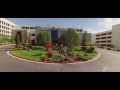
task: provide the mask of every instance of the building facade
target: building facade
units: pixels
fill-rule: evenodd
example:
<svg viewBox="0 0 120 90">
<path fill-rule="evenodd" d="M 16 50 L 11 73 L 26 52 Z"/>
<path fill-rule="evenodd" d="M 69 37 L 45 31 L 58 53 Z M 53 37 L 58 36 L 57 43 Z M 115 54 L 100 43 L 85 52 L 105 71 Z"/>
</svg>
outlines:
<svg viewBox="0 0 120 90">
<path fill-rule="evenodd" d="M 14 30 L 16 25 L 16 24 L 11 22 L 6 19 L 2 18 L 0 18 L 0 33 L 3 34 L 11 36 L 12 30 Z"/>
<path fill-rule="evenodd" d="M 19 33 L 20 37 L 20 40 L 23 44 L 24 40 L 24 34 L 26 30 L 28 30 L 29 36 L 29 43 L 35 43 L 37 42 L 36 39 L 37 34 L 41 32 L 43 30 L 45 30 L 49 32 L 53 41 L 55 38 L 59 38 L 65 31 L 67 31 L 68 28 L 62 27 L 58 25 L 53 25 L 39 26 L 25 25 L 18 25 L 6 19 L 2 18 L 0 18 L 0 33 L 3 34 L 11 36 L 12 35 L 15 39 L 16 33 Z M 83 35 L 83 34 L 85 31 L 85 29 L 83 28 L 74 28 L 74 29 L 78 34 L 80 38 L 81 40 Z M 89 42 L 92 42 L 92 35 L 93 34 L 89 33 L 88 32 Z"/>
<path fill-rule="evenodd" d="M 118 49 L 120 49 L 120 40 L 119 42 L 120 36 L 120 24 L 116 24 L 118 25 L 113 25 L 112 28 L 112 30 L 109 30 L 102 32 L 94 34 L 93 35 L 94 39 L 93 37 L 93 41 L 94 41 L 96 45 L 100 46 L 104 46 L 107 47 L 112 45 L 114 47 Z"/>
<path fill-rule="evenodd" d="M 29 43 L 33 44 L 37 43 L 36 38 L 36 37 L 41 31 L 45 30 L 49 32 L 51 36 L 51 39 L 54 40 L 57 38 L 58 38 L 66 31 L 67 31 L 68 28 L 64 28 L 57 25 L 56 26 L 54 25 L 47 25 L 43 27 L 41 26 L 20 26 L 20 29 L 17 29 L 13 30 L 12 35 L 15 39 L 16 32 L 17 33 L 19 33 L 21 38 L 21 40 L 20 38 L 21 42 L 24 42 L 24 34 L 25 30 L 28 30 L 29 32 Z M 84 34 L 85 30 L 84 28 L 75 28 L 74 30 L 77 32 L 80 38 L 81 40 L 83 35 Z M 91 33 L 88 33 L 89 42 L 92 42 L 92 37 L 91 39 L 92 35 Z"/>
</svg>

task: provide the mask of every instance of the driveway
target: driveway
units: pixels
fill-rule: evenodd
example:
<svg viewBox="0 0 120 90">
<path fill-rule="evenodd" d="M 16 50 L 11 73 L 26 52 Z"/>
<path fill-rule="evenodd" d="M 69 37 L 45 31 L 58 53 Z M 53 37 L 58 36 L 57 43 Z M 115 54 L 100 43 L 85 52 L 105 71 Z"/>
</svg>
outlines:
<svg viewBox="0 0 120 90">
<path fill-rule="evenodd" d="M 9 56 L 6 52 L 12 48 L 14 46 L 6 46 L 4 47 L 0 47 L 0 72 L 120 72 L 120 54 L 107 51 L 101 49 L 97 49 L 97 51 L 101 53 L 101 57 L 99 59 L 89 62 L 80 63 L 72 64 L 52 64 L 38 63 L 26 61 L 14 58 L 14 57 Z"/>
</svg>

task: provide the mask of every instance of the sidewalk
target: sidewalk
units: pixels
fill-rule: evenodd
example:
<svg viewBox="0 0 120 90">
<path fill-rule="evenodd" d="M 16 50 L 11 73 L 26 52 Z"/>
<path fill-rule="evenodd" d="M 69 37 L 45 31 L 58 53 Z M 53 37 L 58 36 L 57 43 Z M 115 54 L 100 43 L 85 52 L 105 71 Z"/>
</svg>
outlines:
<svg viewBox="0 0 120 90">
<path fill-rule="evenodd" d="M 105 50 L 111 52 L 120 54 L 120 52 L 116 51 L 109 50 L 100 48 L 97 49 Z"/>
<path fill-rule="evenodd" d="M 14 44 L 10 44 L 8 45 L 4 45 L 0 46 L 1 47 L 7 46 L 16 45 Z"/>
</svg>

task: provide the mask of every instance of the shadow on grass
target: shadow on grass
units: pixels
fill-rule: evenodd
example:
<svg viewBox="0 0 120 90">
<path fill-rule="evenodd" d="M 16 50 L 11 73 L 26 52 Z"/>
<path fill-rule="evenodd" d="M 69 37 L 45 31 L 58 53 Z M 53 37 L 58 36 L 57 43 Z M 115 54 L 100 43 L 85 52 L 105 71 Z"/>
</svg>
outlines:
<svg viewBox="0 0 120 90">
<path fill-rule="evenodd" d="M 31 55 L 34 56 L 41 56 L 43 54 L 37 54 L 35 55 Z"/>
<path fill-rule="evenodd" d="M 42 47 L 34 47 L 31 49 L 36 50 L 44 50 L 44 48 Z"/>
</svg>

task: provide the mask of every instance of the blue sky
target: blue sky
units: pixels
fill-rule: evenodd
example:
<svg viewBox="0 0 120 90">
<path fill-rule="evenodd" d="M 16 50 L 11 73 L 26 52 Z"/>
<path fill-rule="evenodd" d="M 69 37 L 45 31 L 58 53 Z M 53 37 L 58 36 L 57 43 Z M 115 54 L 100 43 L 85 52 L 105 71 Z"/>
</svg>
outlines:
<svg viewBox="0 0 120 90">
<path fill-rule="evenodd" d="M 70 27 L 79 28 L 77 27 L 81 28 L 85 28 L 89 31 L 87 32 L 95 33 L 101 31 L 108 30 L 106 29 L 111 29 L 111 28 L 113 24 L 117 24 L 120 23 L 120 19 L 118 20 L 119 19 L 107 18 L 7 18 L 5 19 L 9 20 L 14 23 L 20 25 L 28 25 L 43 26 L 51 24 L 54 25 L 59 25 L 65 27 Z"/>
</svg>

